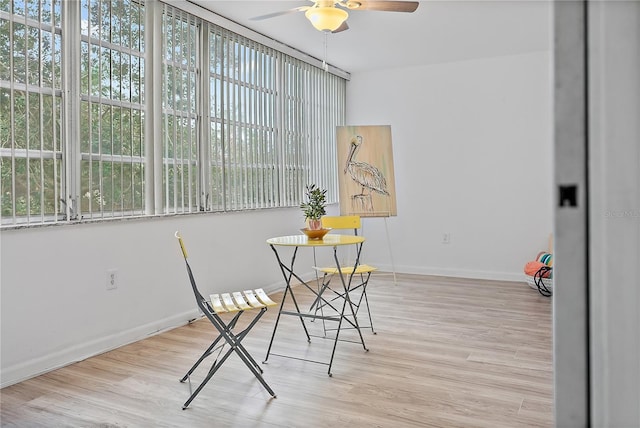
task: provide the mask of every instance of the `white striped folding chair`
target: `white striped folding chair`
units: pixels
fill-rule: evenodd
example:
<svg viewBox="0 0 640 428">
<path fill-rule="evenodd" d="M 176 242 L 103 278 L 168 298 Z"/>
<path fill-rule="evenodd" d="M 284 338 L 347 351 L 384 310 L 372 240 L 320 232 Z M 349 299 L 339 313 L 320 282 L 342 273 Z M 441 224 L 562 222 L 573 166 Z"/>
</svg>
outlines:
<svg viewBox="0 0 640 428">
<path fill-rule="evenodd" d="M 199 291 L 190 266 L 182 237 L 177 231 L 175 235 L 178 240 L 186 265 L 187 272 L 198 307 L 219 333 L 217 337 L 188 371 L 180 381 L 185 382 L 197 368 L 204 360 L 215 352 L 218 352 L 218 356 L 212 364 L 206 377 L 191 394 L 187 401 L 183 405 L 182 410 L 186 409 L 192 401 L 234 351 L 273 398 L 277 397 L 262 376 L 263 371 L 241 342 L 270 306 L 278 305 L 261 289 L 240 291 L 210 295 L 210 302 L 205 299 Z M 257 310 L 255 316 L 243 330 L 239 332 L 233 331 L 240 317 L 245 312 Z M 226 313 L 235 313 L 232 319 L 226 323 L 219 315 Z M 225 353 L 220 356 L 225 345 L 229 346 Z"/>
</svg>

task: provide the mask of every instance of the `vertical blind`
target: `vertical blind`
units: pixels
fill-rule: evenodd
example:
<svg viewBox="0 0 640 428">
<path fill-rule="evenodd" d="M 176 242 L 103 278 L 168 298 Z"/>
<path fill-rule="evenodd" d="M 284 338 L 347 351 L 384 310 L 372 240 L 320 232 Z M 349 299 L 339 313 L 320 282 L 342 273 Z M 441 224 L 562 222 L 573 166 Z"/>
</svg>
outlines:
<svg viewBox="0 0 640 428">
<path fill-rule="evenodd" d="M 165 3 L 134 0 L 0 0 L 0 162 L 1 226 L 104 219 L 144 215 L 183 214 L 204 211 L 230 211 L 298 206 L 306 184 L 313 183 L 328 189 L 329 202 L 337 202 L 335 126 L 345 124 L 346 79 Z M 154 37 L 152 51 L 146 51 L 146 37 Z M 152 75 L 152 84 L 144 83 Z"/>
<path fill-rule="evenodd" d="M 199 112 L 197 105 L 198 76 L 200 72 L 198 65 L 201 60 L 198 49 L 199 24 L 196 19 L 172 7 L 166 6 L 163 15 L 162 32 L 163 36 L 162 57 L 162 75 L 163 133 L 162 137 L 163 147 L 163 163 L 162 174 L 163 204 L 165 213 L 185 213 L 198 211 L 201 204 L 199 197 L 198 150 L 197 123 Z"/>
<path fill-rule="evenodd" d="M 344 79 L 230 31 L 207 22 L 169 5 L 164 5 L 163 15 L 164 59 L 163 81 L 165 110 L 164 125 L 165 167 L 164 184 L 167 212 L 228 211 L 298 205 L 305 185 L 313 182 L 327 188 L 334 202 L 337 197 L 337 180 L 335 170 L 335 127 L 344 123 L 346 83 Z M 208 124 L 200 129 L 198 123 Z M 199 86 L 199 91 L 190 90 Z"/>
<path fill-rule="evenodd" d="M 212 178 L 208 193 L 214 210 L 239 210 L 279 206 L 278 195 L 278 167 L 276 70 L 277 62 L 277 52 L 238 35 L 220 28 L 212 27 L 209 33 L 210 59 L 209 86 L 211 90 L 210 129 L 211 153 L 210 164 Z"/>
</svg>

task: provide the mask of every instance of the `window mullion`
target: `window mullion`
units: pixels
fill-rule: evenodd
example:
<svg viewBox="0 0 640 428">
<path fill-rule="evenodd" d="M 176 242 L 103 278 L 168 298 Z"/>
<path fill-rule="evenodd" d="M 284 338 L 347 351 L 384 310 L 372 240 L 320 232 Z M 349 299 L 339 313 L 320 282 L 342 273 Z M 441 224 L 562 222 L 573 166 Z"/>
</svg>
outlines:
<svg viewBox="0 0 640 428">
<path fill-rule="evenodd" d="M 220 74 L 219 78 L 220 84 L 220 94 L 218 98 L 220 103 L 219 107 L 220 111 L 218 116 L 219 120 L 220 132 L 219 142 L 221 154 L 220 161 L 220 175 L 221 199 L 221 210 L 226 211 L 229 207 L 228 203 L 229 193 L 227 188 L 229 179 L 228 175 L 227 158 L 229 150 L 228 146 L 227 115 L 227 106 L 226 102 L 228 90 L 227 83 L 228 83 L 227 70 L 225 66 L 227 61 L 226 54 L 228 39 L 225 34 L 221 32 L 218 36 L 217 48 L 220 64 Z"/>
<path fill-rule="evenodd" d="M 276 82 L 275 117 L 275 122 L 276 128 L 274 153 L 278 163 L 277 167 L 279 171 L 278 178 L 278 206 L 282 206 L 286 202 L 285 191 L 286 164 L 284 146 L 285 132 L 285 112 L 286 96 L 284 87 L 285 83 L 285 60 L 284 55 L 278 53 L 277 57 L 275 75 Z"/>
<path fill-rule="evenodd" d="M 234 205 L 233 210 L 238 210 L 242 203 L 241 182 L 241 173 L 238 166 L 240 162 L 240 152 L 241 148 L 239 143 L 238 120 L 239 107 L 238 102 L 238 78 L 239 70 L 237 70 L 238 64 L 237 46 L 238 42 L 236 34 L 233 33 L 230 54 L 232 60 L 230 63 L 231 90 L 230 113 L 233 145 L 233 185 Z"/>
<path fill-rule="evenodd" d="M 267 149 L 271 142 L 270 124 L 267 120 L 267 113 L 270 101 L 269 84 L 267 76 L 267 67 L 265 63 L 266 53 L 265 48 L 261 48 L 259 52 L 257 63 L 259 68 L 258 76 L 258 85 L 261 102 L 257 112 L 258 137 L 263 143 L 259 145 L 260 161 L 263 167 L 261 176 L 262 180 L 261 187 L 263 203 L 264 207 L 272 207 L 273 201 L 271 188 L 270 184 L 272 175 L 272 166 L 269 159 Z"/>
<path fill-rule="evenodd" d="M 16 131 L 15 126 L 9 126 L 11 150 L 11 202 L 12 224 L 17 224 L 17 213 L 16 204 L 17 200 L 16 195 Z M 11 78 L 9 83 L 10 97 L 10 123 L 15 124 L 16 120 L 15 83 L 13 78 Z M 9 40 L 12 47 L 15 45 L 14 37 L 15 37 L 14 23 L 11 19 L 10 24 Z M 15 66 L 14 55 L 12 54 L 9 58 L 9 68 L 11 75 L 13 75 Z M 2 189 L 3 193 L 7 190 L 6 189 Z"/>
<path fill-rule="evenodd" d="M 209 75 L 211 68 L 210 45 L 209 41 L 210 29 L 208 25 L 204 23 L 199 28 L 199 62 L 198 64 L 200 72 L 197 80 L 198 84 L 196 93 L 199 94 L 198 102 L 199 114 L 197 115 L 199 119 L 197 132 L 199 156 L 197 166 L 199 170 L 200 196 L 200 209 L 206 211 L 211 210 L 211 168 L 211 95 L 209 81 Z"/>
<path fill-rule="evenodd" d="M 145 212 L 149 214 L 159 214 L 164 212 L 162 177 L 163 177 L 163 153 L 162 146 L 156 146 L 153 142 L 162 141 L 163 136 L 162 127 L 163 119 L 162 102 L 162 56 L 156 53 L 165 51 L 164 40 L 161 36 L 162 20 L 161 8 L 159 2 L 145 2 L 145 36 L 144 41 L 145 51 L 143 57 L 145 61 L 144 82 L 144 106 L 145 116 L 144 135 L 145 163 L 144 173 L 145 181 Z"/>
<path fill-rule="evenodd" d="M 23 46 L 25 82 L 27 89 L 25 92 L 25 142 L 26 153 L 25 164 L 26 210 L 27 221 L 31 223 L 31 181 L 30 172 L 31 166 L 30 145 L 31 141 L 30 128 L 30 115 L 32 114 L 30 106 L 30 93 L 28 89 L 31 78 L 29 71 L 29 53 L 28 48 L 30 44 L 29 37 L 29 27 L 27 24 L 27 4 L 25 4 L 24 26 L 27 30 L 25 33 L 26 42 Z"/>
<path fill-rule="evenodd" d="M 77 220 L 80 210 L 81 175 L 80 126 L 80 107 L 79 103 L 80 97 L 80 56 L 76 53 L 80 52 L 80 35 L 78 30 L 81 26 L 80 19 L 80 2 L 62 2 L 62 45 L 63 69 L 62 84 L 64 89 L 63 94 L 63 140 L 64 192 L 63 197 L 65 201 L 66 216 L 67 220 Z"/>
<path fill-rule="evenodd" d="M 249 99 L 250 83 L 249 67 L 250 63 L 249 57 L 251 48 L 251 43 L 244 39 L 241 58 L 242 63 L 241 92 L 242 107 L 241 112 L 242 133 L 243 173 L 244 180 L 243 187 L 243 191 L 245 194 L 243 208 L 255 208 L 255 195 L 252 177 L 252 172 L 253 168 L 251 155 L 250 122 L 250 114 L 251 104 Z"/>
<path fill-rule="evenodd" d="M 252 154 L 252 161 L 254 164 L 253 184 L 255 199 L 255 207 L 261 208 L 265 207 L 262 189 L 264 166 L 260 157 L 258 148 L 262 142 L 259 136 L 259 126 L 257 113 L 261 89 L 259 79 L 260 73 L 258 61 L 260 47 L 257 44 L 252 46 L 251 55 L 252 72 L 251 93 L 251 132 Z"/>
<path fill-rule="evenodd" d="M 233 62 L 235 57 L 233 53 L 234 38 L 230 35 L 225 37 L 226 41 L 225 50 L 224 54 L 226 58 L 225 77 L 225 85 L 226 89 L 225 98 L 225 115 L 223 120 L 225 120 L 227 133 L 225 139 L 225 145 L 227 148 L 227 152 L 225 160 L 226 169 L 225 180 L 225 187 L 228 193 L 227 198 L 227 205 L 224 210 L 236 210 L 236 194 L 234 189 L 236 185 L 235 174 L 235 170 L 232 166 L 232 162 L 235 161 L 236 154 L 233 142 L 235 134 L 234 129 L 235 123 L 233 113 L 234 109 L 232 104 L 235 91 L 233 89 Z"/>
</svg>

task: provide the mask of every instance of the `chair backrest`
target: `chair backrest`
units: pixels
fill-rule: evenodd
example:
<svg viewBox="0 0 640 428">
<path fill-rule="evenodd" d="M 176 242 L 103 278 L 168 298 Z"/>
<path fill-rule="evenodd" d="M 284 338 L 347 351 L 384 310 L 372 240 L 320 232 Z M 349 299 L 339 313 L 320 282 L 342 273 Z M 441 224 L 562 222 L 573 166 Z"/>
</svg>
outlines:
<svg viewBox="0 0 640 428">
<path fill-rule="evenodd" d="M 208 316 L 214 312 L 206 299 L 202 295 L 199 291 L 197 287 L 196 282 L 194 277 L 190 266 L 188 262 L 188 257 L 186 249 L 183 240 L 178 231 L 176 231 L 175 236 L 178 240 L 185 262 L 189 278 L 196 301 L 198 306 L 203 313 Z"/>
<path fill-rule="evenodd" d="M 361 220 L 360 216 L 355 215 L 351 216 L 322 216 L 322 228 L 341 229 L 353 229 L 355 234 L 357 235 L 357 231 L 361 228 Z"/>
</svg>

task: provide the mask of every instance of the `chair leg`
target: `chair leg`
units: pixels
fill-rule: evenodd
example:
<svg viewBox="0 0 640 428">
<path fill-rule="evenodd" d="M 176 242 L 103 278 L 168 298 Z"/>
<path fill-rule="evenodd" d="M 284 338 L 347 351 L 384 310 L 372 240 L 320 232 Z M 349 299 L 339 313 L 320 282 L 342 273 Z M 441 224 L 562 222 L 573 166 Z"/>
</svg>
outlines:
<svg viewBox="0 0 640 428">
<path fill-rule="evenodd" d="M 213 364 L 205 378 L 191 395 L 187 401 L 183 404 L 182 409 L 185 410 L 193 400 L 204 387 L 217 371 L 230 355 L 234 348 L 229 349 L 219 361 L 217 359 Z"/>
<path fill-rule="evenodd" d="M 210 355 L 220 339 L 224 339 L 229 348 L 220 359 L 216 359 L 213 363 L 207 375 L 183 405 L 182 409 L 185 410 L 228 358 L 234 352 L 237 354 L 271 396 L 275 398 L 276 396 L 274 392 L 266 382 L 262 375 L 263 371 L 255 360 L 241 343 L 244 338 L 255 325 L 265 312 L 267 308 L 262 308 L 245 329 L 235 335 L 232 330 L 243 311 L 239 312 L 229 323 L 225 324 L 223 320 L 215 313 L 209 314 L 205 314 L 220 334 L 212 344 L 198 360 L 181 381 L 183 383 L 195 369 L 206 357 Z"/>
<path fill-rule="evenodd" d="M 374 329 L 368 299 L 366 292 L 366 288 L 367 288 L 370 277 L 371 274 L 369 273 L 366 279 L 366 281 L 363 281 L 363 292 L 361 298 L 361 300 L 363 295 L 367 309 L 368 316 L 370 323 L 370 327 L 374 335 L 377 335 L 377 333 Z M 359 309 L 359 304 L 358 307 Z"/>
<path fill-rule="evenodd" d="M 184 376 L 179 382 L 185 382 L 187 378 L 191 375 L 204 359 L 205 359 L 213 352 L 216 345 L 223 337 L 220 333 L 218 336 L 210 346 L 201 356 L 191 368 Z M 240 312 L 234 316 L 234 317 L 229 323 L 230 326 L 234 326 L 241 314 Z"/>
<path fill-rule="evenodd" d="M 313 309 L 316 316 L 319 310 L 321 313 L 321 318 L 323 330 L 325 337 L 327 332 L 326 321 L 324 318 L 324 308 L 327 304 L 322 297 L 325 291 L 328 289 L 334 291 L 329 287 L 333 275 L 329 275 L 325 272 L 324 274 L 316 296 L 313 303 L 311 304 L 309 312 Z M 316 320 L 312 317 L 311 322 L 313 322 Z"/>
<path fill-rule="evenodd" d="M 195 370 L 200 364 L 201 362 L 213 353 L 215 347 L 222 337 L 223 336 L 219 335 L 210 346 L 201 356 L 196 362 L 189 370 L 180 381 L 181 383 L 185 382 L 188 378 Z"/>
<path fill-rule="evenodd" d="M 363 299 L 366 306 L 367 314 L 370 324 L 369 326 L 363 326 L 366 328 L 370 328 L 373 334 L 377 334 L 373 326 L 372 318 L 366 291 L 367 286 L 370 279 L 371 273 L 367 273 L 365 279 L 365 274 L 360 274 L 360 283 L 349 290 L 350 294 L 359 288 L 362 288 L 361 292 L 358 297 L 357 302 L 352 301 L 352 304 L 355 308 L 354 314 L 357 316 L 363 301 Z M 331 290 L 335 295 L 330 301 L 332 302 L 340 299 L 344 299 L 344 292 L 337 291 L 328 286 L 331 281 L 331 277 L 327 280 L 323 280 L 324 292 L 327 289 Z M 315 305 L 315 313 L 316 313 L 328 304 L 318 297 L 317 297 L 311 306 L 312 310 Z M 329 329 L 325 328 L 324 332 L 326 336 L 327 331 L 333 331 L 337 329 L 333 328 Z"/>
<path fill-rule="evenodd" d="M 263 371 L 255 360 L 241 343 L 241 342 L 247 334 L 254 326 L 266 311 L 266 308 L 262 308 L 247 327 L 237 335 L 230 331 L 228 333 L 228 337 L 231 341 L 228 343 L 231 345 L 232 349 L 242 360 L 272 397 L 277 397 L 274 392 L 266 382 L 262 376 Z"/>
</svg>

